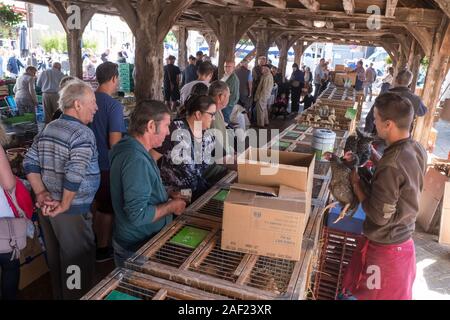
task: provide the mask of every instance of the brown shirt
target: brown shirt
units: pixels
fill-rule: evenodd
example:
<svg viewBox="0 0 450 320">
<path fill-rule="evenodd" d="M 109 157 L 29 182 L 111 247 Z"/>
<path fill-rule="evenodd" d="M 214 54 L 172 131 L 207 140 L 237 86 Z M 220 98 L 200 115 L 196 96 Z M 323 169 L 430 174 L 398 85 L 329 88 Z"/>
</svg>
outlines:
<svg viewBox="0 0 450 320">
<path fill-rule="evenodd" d="M 366 219 L 364 225 L 364 233 L 369 240 L 379 243 L 386 244 L 399 244 L 409 239 L 414 231 L 416 218 L 419 210 L 419 201 L 423 186 L 423 181 L 426 170 L 427 159 L 427 155 L 423 147 L 417 142 L 409 138 L 396 142 L 387 148 L 377 167 L 373 177 L 370 194 L 362 204 L 366 214 Z"/>
</svg>

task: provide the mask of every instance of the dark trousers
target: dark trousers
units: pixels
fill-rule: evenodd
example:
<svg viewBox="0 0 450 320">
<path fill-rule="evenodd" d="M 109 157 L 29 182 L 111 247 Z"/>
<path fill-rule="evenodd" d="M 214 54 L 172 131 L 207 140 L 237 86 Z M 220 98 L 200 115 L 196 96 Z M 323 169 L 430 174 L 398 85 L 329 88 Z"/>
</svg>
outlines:
<svg viewBox="0 0 450 320">
<path fill-rule="evenodd" d="M 39 219 L 43 232 L 47 251 L 48 262 L 51 276 L 54 298 L 59 299 L 72 300 L 79 299 L 92 288 L 94 284 L 95 268 L 95 255 L 96 249 L 92 224 L 92 213 L 86 213 L 84 214 L 61 214 L 53 218 L 48 217 L 40 214 Z M 79 270 L 79 288 L 73 286 L 76 281 L 74 277 L 78 272 L 73 270 L 74 266 Z"/>
<path fill-rule="evenodd" d="M 10 260 L 12 253 L 5 253 L 0 255 L 1 282 L 1 300 L 15 300 L 17 297 L 20 275 L 20 263 L 19 259 Z"/>
<path fill-rule="evenodd" d="M 299 110 L 299 103 L 302 89 L 303 89 L 304 84 L 302 82 L 299 87 L 291 87 L 291 112 L 298 112 Z"/>
</svg>

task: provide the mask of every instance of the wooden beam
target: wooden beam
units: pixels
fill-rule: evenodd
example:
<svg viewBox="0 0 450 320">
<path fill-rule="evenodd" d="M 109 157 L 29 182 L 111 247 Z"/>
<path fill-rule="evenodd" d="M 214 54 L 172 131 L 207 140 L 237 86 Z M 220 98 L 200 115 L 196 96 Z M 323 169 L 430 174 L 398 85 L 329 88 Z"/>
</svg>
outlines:
<svg viewBox="0 0 450 320">
<path fill-rule="evenodd" d="M 309 28 L 313 28 L 313 21 L 311 20 L 297 20 L 297 22 L 304 26 Z"/>
<path fill-rule="evenodd" d="M 261 0 L 261 1 L 266 3 L 277 8 L 284 9 L 286 8 L 286 0 Z"/>
<path fill-rule="evenodd" d="M 385 15 L 387 17 L 394 17 L 395 15 L 396 8 L 397 6 L 398 0 L 387 0 L 386 4 L 386 8 Z"/>
<path fill-rule="evenodd" d="M 346 13 L 346 14 L 350 15 L 354 14 L 355 6 L 354 0 L 343 0 L 343 4 L 344 10 Z"/>
<path fill-rule="evenodd" d="M 314 0 L 299 0 L 300 3 L 304 6 L 311 11 L 316 12 L 320 10 L 320 4 L 318 1 Z"/>
<path fill-rule="evenodd" d="M 434 2 L 438 4 L 438 5 L 445 14 L 450 18 L 450 2 L 447 0 L 434 0 Z"/>
<path fill-rule="evenodd" d="M 239 6 L 249 7 L 253 7 L 254 3 L 254 1 L 252 0 L 224 0 L 227 2 L 231 4 L 233 4 Z"/>
<path fill-rule="evenodd" d="M 321 10 L 314 12 L 307 9 L 292 8 L 282 9 L 267 7 L 240 8 L 236 7 L 208 7 L 195 4 L 189 9 L 201 13 L 208 12 L 224 14 L 235 14 L 244 15 L 248 17 L 252 16 L 256 16 L 260 18 L 265 18 L 269 17 L 290 19 L 295 20 L 301 19 L 318 20 L 327 20 L 337 22 L 366 23 L 371 14 L 356 13 L 352 15 L 348 15 L 344 12 Z M 436 27 L 443 15 L 441 11 L 430 9 L 412 9 L 403 7 L 396 9 L 396 14 L 395 19 L 382 16 L 378 17 L 382 25 L 399 26 L 403 26 L 407 24 L 417 26 L 432 27 Z"/>
<path fill-rule="evenodd" d="M 289 24 L 289 22 L 285 19 L 271 18 L 269 19 L 276 23 L 282 26 L 283 26 L 287 27 Z"/>
<path fill-rule="evenodd" d="M 433 45 L 432 41 L 434 33 L 434 30 L 430 30 L 426 28 L 410 26 L 411 25 L 406 25 L 405 27 L 410 33 L 417 41 L 422 48 L 425 54 L 425 55 L 429 56 L 431 55 L 432 45 Z"/>
</svg>

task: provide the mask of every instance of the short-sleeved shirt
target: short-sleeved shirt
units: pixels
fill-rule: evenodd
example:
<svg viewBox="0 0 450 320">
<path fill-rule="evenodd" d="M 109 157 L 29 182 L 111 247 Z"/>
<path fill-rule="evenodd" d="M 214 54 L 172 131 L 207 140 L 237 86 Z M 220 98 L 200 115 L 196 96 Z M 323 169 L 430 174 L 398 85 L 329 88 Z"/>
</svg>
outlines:
<svg viewBox="0 0 450 320">
<path fill-rule="evenodd" d="M 123 110 L 124 108 L 121 103 L 107 94 L 100 92 L 96 92 L 95 95 L 98 108 L 93 120 L 91 127 L 95 135 L 96 139 L 99 156 L 99 166 L 101 171 L 108 171 L 110 167 L 108 156 L 108 153 L 111 148 L 109 144 L 109 134 L 113 132 L 118 132 L 125 133 L 125 128 Z"/>
<path fill-rule="evenodd" d="M 175 86 L 177 86 L 177 82 L 176 80 L 178 75 L 181 74 L 179 67 L 172 64 L 167 64 L 169 65 L 164 66 L 164 85 L 168 87 L 171 83 Z"/>
<path fill-rule="evenodd" d="M 161 147 L 155 150 L 162 155 L 160 172 L 163 183 L 167 186 L 174 187 L 181 189 L 191 189 L 194 199 L 203 193 L 210 187 L 203 175 L 207 168 L 213 164 L 214 159 L 212 155 L 215 145 L 214 136 L 207 131 L 203 132 L 202 141 L 197 142 L 194 138 L 186 119 L 177 119 L 172 122 L 170 126 L 170 135 L 166 139 Z"/>
</svg>

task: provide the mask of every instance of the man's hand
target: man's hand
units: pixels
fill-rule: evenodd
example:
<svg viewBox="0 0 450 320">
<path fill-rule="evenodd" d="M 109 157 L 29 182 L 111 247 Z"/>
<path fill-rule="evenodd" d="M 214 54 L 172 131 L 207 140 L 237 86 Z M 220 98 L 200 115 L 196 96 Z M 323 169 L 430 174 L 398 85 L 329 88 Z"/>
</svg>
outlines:
<svg viewBox="0 0 450 320">
<path fill-rule="evenodd" d="M 186 202 L 184 200 L 180 199 L 175 199 L 170 201 L 171 208 L 172 212 L 176 215 L 181 215 L 184 211 L 186 206 Z"/>
<path fill-rule="evenodd" d="M 370 157 L 371 161 L 375 164 L 379 164 L 378 163 L 381 158 L 382 157 L 374 147 L 375 146 L 371 145 L 371 159 Z"/>
<path fill-rule="evenodd" d="M 36 195 L 36 207 L 40 208 L 42 209 L 44 205 L 45 207 L 45 202 L 52 201 L 53 201 L 49 192 L 45 190 L 37 194 Z"/>
<path fill-rule="evenodd" d="M 53 201 L 46 201 L 44 206 L 42 210 L 43 215 L 46 216 L 55 217 L 61 213 L 62 213 L 68 210 L 69 208 L 68 206 L 61 202 L 52 200 Z"/>
<path fill-rule="evenodd" d="M 358 172 L 356 168 L 355 167 L 352 171 L 351 175 L 350 176 L 350 181 L 352 185 L 352 186 L 357 185 L 359 185 L 360 181 L 360 178 Z"/>
</svg>

